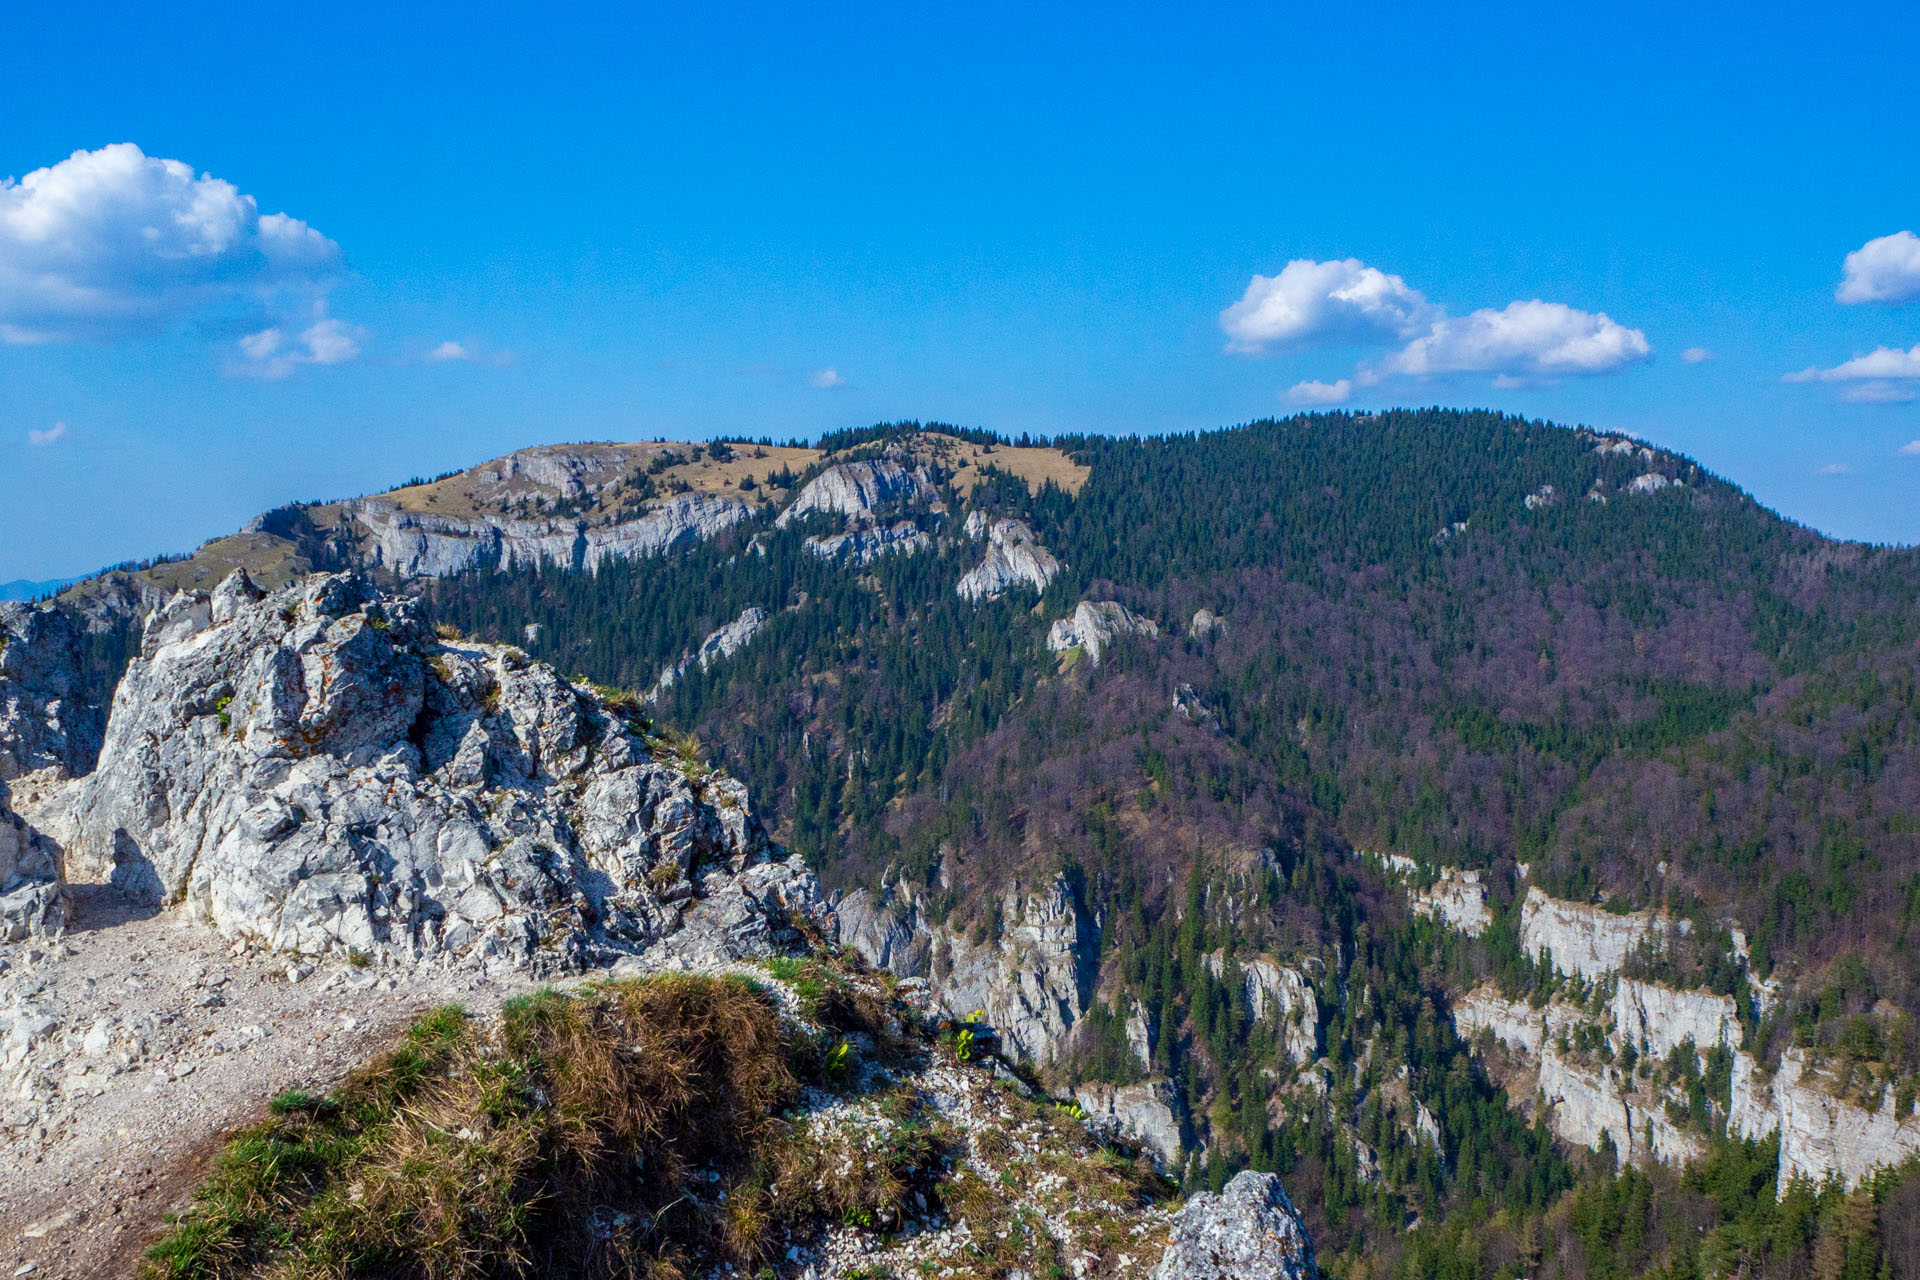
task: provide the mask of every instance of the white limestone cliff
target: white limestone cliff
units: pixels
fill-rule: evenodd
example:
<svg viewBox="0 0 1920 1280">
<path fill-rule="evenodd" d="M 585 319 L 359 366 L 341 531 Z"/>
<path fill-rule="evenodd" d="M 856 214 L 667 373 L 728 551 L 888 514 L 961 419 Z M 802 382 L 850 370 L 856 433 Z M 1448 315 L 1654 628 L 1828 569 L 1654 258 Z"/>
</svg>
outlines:
<svg viewBox="0 0 1920 1280">
<path fill-rule="evenodd" d="M 1156 623 L 1132 612 L 1116 601 L 1081 601 L 1070 616 L 1055 621 L 1050 628 L 1047 643 L 1050 650 L 1059 654 L 1078 647 L 1085 652 L 1090 662 L 1097 667 L 1106 649 L 1123 636 L 1157 637 L 1160 632 Z"/>
<path fill-rule="evenodd" d="M 650 701 L 656 699 L 696 666 L 704 672 L 714 663 L 730 657 L 749 642 L 768 619 L 767 611 L 757 606 L 748 606 L 739 616 L 708 634 L 694 651 L 683 656 L 679 661 L 664 668 L 647 697 Z"/>
<path fill-rule="evenodd" d="M 1523 948 L 1537 960 L 1550 953 L 1555 969 L 1591 980 L 1617 973 L 1645 940 L 1663 944 L 1672 926 L 1666 918 L 1651 909 L 1619 915 L 1598 907 L 1551 898 L 1541 889 L 1530 887 L 1522 904 L 1521 939 Z"/>
<path fill-rule="evenodd" d="M 1039 543 L 1030 527 L 1016 519 L 991 520 L 978 510 L 969 514 L 964 526 L 966 535 L 977 541 L 984 539 L 988 549 L 981 564 L 964 575 L 956 586 L 956 593 L 971 602 L 995 598 L 1017 585 L 1025 585 L 1042 592 L 1058 574 L 1061 567 L 1057 559 Z"/>
</svg>

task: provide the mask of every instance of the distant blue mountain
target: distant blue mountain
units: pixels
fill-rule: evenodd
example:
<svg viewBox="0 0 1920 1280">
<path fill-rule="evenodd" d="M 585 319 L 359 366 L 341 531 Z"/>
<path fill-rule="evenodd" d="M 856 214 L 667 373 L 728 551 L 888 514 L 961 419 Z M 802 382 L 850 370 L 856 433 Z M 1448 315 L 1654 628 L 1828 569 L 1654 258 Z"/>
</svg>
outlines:
<svg viewBox="0 0 1920 1280">
<path fill-rule="evenodd" d="M 41 598 L 82 579 L 76 578 L 41 581 L 16 580 L 0 584 L 0 601 L 29 601 Z"/>
</svg>

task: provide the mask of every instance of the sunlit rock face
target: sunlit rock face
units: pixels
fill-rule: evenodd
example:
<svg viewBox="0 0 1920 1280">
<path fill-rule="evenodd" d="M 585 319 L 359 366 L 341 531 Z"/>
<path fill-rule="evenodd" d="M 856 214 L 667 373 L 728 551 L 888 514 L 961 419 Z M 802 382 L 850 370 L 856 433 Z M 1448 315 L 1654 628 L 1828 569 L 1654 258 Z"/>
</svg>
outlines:
<svg viewBox="0 0 1920 1280">
<path fill-rule="evenodd" d="M 593 696 L 512 648 L 440 640 L 420 622 L 409 601 L 383 596 L 353 575 L 319 575 L 266 599 L 237 574 L 210 597 L 180 596 L 151 620 L 145 645 L 118 688 L 98 768 L 79 785 L 68 878 L 110 881 L 139 898 L 184 909 L 230 936 L 297 953 L 359 952 L 411 963 L 435 957 L 538 964 L 580 963 L 644 950 L 670 939 L 718 954 L 767 948 L 792 915 L 826 917 L 810 872 L 779 857 L 750 811 L 741 784 L 653 758 L 651 743 Z"/>
</svg>

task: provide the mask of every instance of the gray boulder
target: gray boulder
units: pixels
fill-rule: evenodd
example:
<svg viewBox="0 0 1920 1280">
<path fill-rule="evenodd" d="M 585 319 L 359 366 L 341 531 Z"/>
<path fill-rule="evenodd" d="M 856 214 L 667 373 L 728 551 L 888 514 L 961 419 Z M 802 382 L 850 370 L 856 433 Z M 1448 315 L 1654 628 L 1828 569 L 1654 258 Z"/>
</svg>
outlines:
<svg viewBox="0 0 1920 1280">
<path fill-rule="evenodd" d="M 764 953 L 792 940 L 796 926 L 832 932 L 814 877 L 769 842 L 737 781 L 681 763 L 597 697 L 512 648 L 436 638 L 409 600 L 385 597 L 356 575 L 318 575 L 262 600 L 247 582 L 230 580 L 211 596 L 178 596 L 158 613 L 116 694 L 98 769 L 79 785 L 66 867 L 70 881 L 108 880 L 143 900 L 179 906 L 229 937 L 296 953 L 358 952 L 402 963 L 441 958 L 531 965 L 596 963 L 639 953 L 687 929 L 681 951 L 719 959 Z"/>
<path fill-rule="evenodd" d="M 1219 1195 L 1200 1193 L 1191 1198 L 1175 1222 L 1168 1246 L 1154 1274 L 1154 1280 L 1317 1280 L 1318 1270 L 1310 1240 L 1277 1175 L 1247 1171 L 1234 1176 Z"/>
</svg>

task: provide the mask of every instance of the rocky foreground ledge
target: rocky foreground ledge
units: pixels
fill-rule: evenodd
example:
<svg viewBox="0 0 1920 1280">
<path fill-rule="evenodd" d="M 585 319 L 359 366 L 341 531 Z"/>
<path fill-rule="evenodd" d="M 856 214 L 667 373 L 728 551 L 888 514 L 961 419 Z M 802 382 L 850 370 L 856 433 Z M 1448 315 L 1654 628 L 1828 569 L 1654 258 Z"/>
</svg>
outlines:
<svg viewBox="0 0 1920 1280">
<path fill-rule="evenodd" d="M 768 841 L 741 788 L 652 731 L 632 700 L 571 683 L 515 650 L 432 632 L 409 603 L 350 575 L 321 575 L 269 596 L 237 572 L 214 592 L 178 595 L 152 618 L 102 731 L 65 699 L 57 629 L 9 616 L 0 731 L 0 889 L 12 922 L 0 937 L 0 1262 L 16 1274 L 254 1275 L 288 1260 L 254 1238 L 229 1251 L 140 1261 L 167 1210 L 204 1236 L 241 1151 L 287 1126 L 321 1126 L 411 1043 L 457 1016 L 460 1046 L 420 1079 L 422 1110 L 480 1106 L 465 1124 L 423 1129 L 396 1110 L 374 1129 L 336 1135 L 370 1161 L 403 1135 L 477 1159 L 511 1121 L 540 1145 L 575 1121 L 552 1111 L 565 1082 L 525 1078 L 505 1095 L 473 1084 L 524 1051 L 527 1008 L 586 1010 L 577 1027 L 616 1027 L 607 1070 L 699 1090 L 740 1046 L 733 1035 L 661 1076 L 648 1058 L 693 1025 L 616 1026 L 607 1010 L 655 1003 L 662 983 L 734 984 L 766 1018 L 779 1087 L 728 1115 L 763 1144 L 715 1163 L 691 1129 L 685 1150 L 642 1133 L 619 1170 L 668 1167 L 718 1236 L 678 1238 L 683 1274 L 1034 1276 L 1314 1276 L 1311 1250 L 1276 1178 L 1250 1175 L 1184 1209 L 1140 1153 L 1100 1144 L 1074 1106 L 1038 1095 L 986 1052 L 988 1027 L 936 1028 L 922 984 L 867 974 L 834 957 L 837 923 L 809 869 Z M 351 1165 L 272 1192 L 288 1214 L 363 1200 L 376 1167 Z M 564 1227 L 653 1249 L 612 1206 L 635 1197 L 615 1188 Z M 449 1274 L 526 1275 L 534 1253 L 512 1252 Z M 526 1072 L 550 1071 L 593 1038 L 576 1035 L 527 1059 Z M 550 1186 L 508 1183 L 506 1200 L 553 1205 Z M 375 1274 L 374 1251 L 339 1274 Z M 900 1176 L 869 1185 L 860 1172 L 895 1167 Z"/>
</svg>

